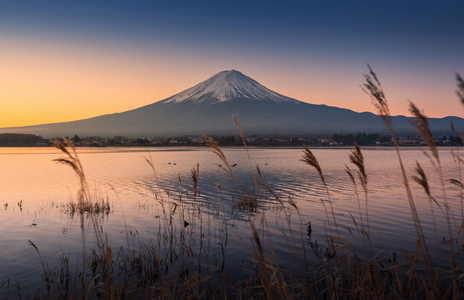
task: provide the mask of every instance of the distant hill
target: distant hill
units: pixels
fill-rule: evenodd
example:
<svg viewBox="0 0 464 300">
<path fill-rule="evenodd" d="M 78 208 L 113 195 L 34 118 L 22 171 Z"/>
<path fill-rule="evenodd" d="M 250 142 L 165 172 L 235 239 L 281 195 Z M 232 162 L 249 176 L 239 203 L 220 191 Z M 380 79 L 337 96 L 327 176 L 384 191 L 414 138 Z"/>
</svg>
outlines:
<svg viewBox="0 0 464 300">
<path fill-rule="evenodd" d="M 1 128 L 0 133 L 24 133 L 41 135 L 45 137 L 64 136 L 72 136 L 76 134 L 80 136 L 110 136 L 121 135 L 137 137 L 196 135 L 220 135 L 235 134 L 237 130 L 232 118 L 232 114 L 237 118 L 246 134 L 321 134 L 365 132 L 370 133 L 383 133 L 387 132 L 379 116 L 368 112 L 358 113 L 347 109 L 306 103 L 285 96 L 268 89 L 251 78 L 235 70 L 220 72 L 195 86 L 159 102 L 121 113 L 110 114 L 77 121 L 23 127 Z M 431 118 L 430 123 L 435 134 L 450 134 L 450 120 L 459 128 L 464 128 L 464 119 L 455 117 Z M 397 135 L 411 134 L 413 129 L 406 117 L 396 116 L 392 118 Z"/>
</svg>

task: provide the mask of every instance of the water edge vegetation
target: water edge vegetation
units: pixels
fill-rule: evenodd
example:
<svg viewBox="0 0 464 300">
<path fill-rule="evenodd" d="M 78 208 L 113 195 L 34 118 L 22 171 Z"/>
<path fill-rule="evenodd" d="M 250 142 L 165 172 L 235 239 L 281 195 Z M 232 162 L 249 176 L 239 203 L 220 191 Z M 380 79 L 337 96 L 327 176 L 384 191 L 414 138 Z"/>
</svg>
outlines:
<svg viewBox="0 0 464 300">
<path fill-rule="evenodd" d="M 285 269 L 276 257 L 264 214 L 260 214 L 260 199 L 253 190 L 245 190 L 238 183 L 227 157 L 213 138 L 205 136 L 214 153 L 223 163 L 223 169 L 235 183 L 238 194 L 237 209 L 260 216 L 256 222 L 249 222 L 251 235 L 249 245 L 253 249 L 252 268 L 242 271 L 240 279 L 236 281 L 222 268 L 223 262 L 212 264 L 203 234 L 202 219 L 207 217 L 195 209 L 195 200 L 198 195 L 196 187 L 200 176 L 198 166 L 190 171 L 194 192 L 189 195 L 193 208 L 176 205 L 160 192 L 155 198 L 163 209 L 162 220 L 164 224 L 153 241 L 138 248 L 131 247 L 128 240 L 127 246 L 116 249 L 109 246 L 108 240 L 98 222 L 98 216 L 111 209 L 107 202 L 94 198 L 89 191 L 83 167 L 71 139 L 55 140 L 55 145 L 64 155 L 55 161 L 71 167 L 79 178 L 78 199 L 70 207 L 80 219 L 81 231 L 93 230 L 95 248 L 88 252 L 84 235 L 82 240 L 83 250 L 81 263 L 77 266 L 71 265 L 69 257 L 62 253 L 58 268 L 52 268 L 40 257 L 40 250 L 32 240 L 30 244 L 36 251 L 43 267 L 43 283 L 32 295 L 24 294 L 20 287 L 11 285 L 7 278 L 0 285 L 9 290 L 9 297 L 45 299 L 75 298 L 118 299 L 164 298 L 203 299 L 217 298 L 310 299 L 457 299 L 464 297 L 463 247 L 464 243 L 464 185 L 461 178 L 448 179 L 450 183 L 461 189 L 461 211 L 458 219 L 451 212 L 439 152 L 425 115 L 411 102 L 410 109 L 415 118 L 415 128 L 428 148 L 428 155 L 440 180 L 440 197 L 431 193 L 427 176 L 419 162 L 412 180 L 422 186 L 429 199 L 432 216 L 440 215 L 444 217 L 448 234 L 446 243 L 427 244 L 411 188 L 411 178 L 406 173 L 391 122 L 387 99 L 375 73 L 369 68 L 364 87 L 391 135 L 397 152 L 398 162 L 403 178 L 405 192 L 415 229 L 415 249 L 401 259 L 390 253 L 373 252 L 370 232 L 368 178 L 361 148 L 356 144 L 349 157 L 351 165 L 346 167 L 346 173 L 352 182 L 359 212 L 351 216 L 363 244 L 361 253 L 353 252 L 349 241 L 342 237 L 332 203 L 332 193 L 317 158 L 309 148 L 304 147 L 302 161 L 318 174 L 325 193 L 323 204 L 326 214 L 326 238 L 324 242 L 313 241 L 311 223 L 304 223 L 299 213 L 298 206 L 290 197 L 283 199 L 261 180 L 260 170 L 249 163 L 254 187 L 264 189 L 284 211 L 289 229 L 291 221 L 286 210 L 293 210 L 299 217 L 299 240 L 305 241 L 298 245 L 291 229 L 286 237 L 290 252 L 299 263 L 295 269 Z M 439 257 L 439 263 L 432 261 L 430 253 L 446 247 L 449 251 L 449 257 Z M 464 83 L 458 75 L 458 95 L 464 105 Z M 183 216 L 197 211 L 197 224 L 190 224 Z M 456 166 L 461 174 L 462 154 L 455 150 Z M 149 156 L 146 160 L 157 181 L 157 172 Z M 246 150 L 249 146 L 237 121 L 241 140 Z M 227 225 L 224 225 L 224 244 L 227 243 Z M 456 136 L 463 134 L 450 125 Z"/>
</svg>

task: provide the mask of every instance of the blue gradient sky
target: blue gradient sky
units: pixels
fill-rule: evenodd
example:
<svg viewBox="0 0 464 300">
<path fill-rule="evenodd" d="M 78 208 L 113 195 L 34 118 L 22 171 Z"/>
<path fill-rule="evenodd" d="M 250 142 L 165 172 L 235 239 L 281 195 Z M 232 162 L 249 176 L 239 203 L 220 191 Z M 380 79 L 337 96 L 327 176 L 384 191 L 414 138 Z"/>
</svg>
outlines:
<svg viewBox="0 0 464 300">
<path fill-rule="evenodd" d="M 464 1 L 96 1 L 20 1 L 0 1 L 0 127 L 67 121 L 128 110 L 163 99 L 192 86 L 222 70 L 236 69 L 279 93 L 307 102 L 348 108 L 357 111 L 373 111 L 369 98 L 360 89 L 367 62 L 373 67 L 383 84 L 393 114 L 407 114 L 408 100 L 415 102 L 428 116 L 439 117 L 451 115 L 464 116 L 464 112 L 455 94 L 455 72 L 464 73 Z"/>
</svg>

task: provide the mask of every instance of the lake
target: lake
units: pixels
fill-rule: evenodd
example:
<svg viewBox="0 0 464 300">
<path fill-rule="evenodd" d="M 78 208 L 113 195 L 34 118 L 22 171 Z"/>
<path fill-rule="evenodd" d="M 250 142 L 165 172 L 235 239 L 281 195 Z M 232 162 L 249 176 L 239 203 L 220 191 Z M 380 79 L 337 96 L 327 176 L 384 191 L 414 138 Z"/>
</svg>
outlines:
<svg viewBox="0 0 464 300">
<path fill-rule="evenodd" d="M 316 170 L 301 161 L 304 152 L 299 148 L 249 148 L 249 154 L 242 148 L 223 148 L 235 180 L 227 173 L 228 167 L 208 148 L 167 147 L 163 148 L 76 148 L 84 169 L 90 195 L 95 202 L 108 202 L 109 209 L 96 214 L 97 227 L 112 248 L 136 249 L 149 243 L 155 243 L 161 248 L 165 237 L 161 234 L 171 225 L 175 234 L 201 235 L 202 246 L 208 254 L 205 262 L 230 273 L 233 281 L 243 276 L 241 270 L 249 268 L 253 254 L 252 237 L 250 222 L 263 231 L 281 266 L 291 268 L 299 264 L 298 257 L 291 256 L 304 243 L 309 256 L 315 250 L 308 245 L 318 240 L 319 245 L 326 245 L 333 221 L 327 194 Z M 10 279 L 10 290 L 20 283 L 22 289 L 31 292 L 44 281 L 41 259 L 52 268 L 59 266 L 61 257 L 67 257 L 78 266 L 83 250 L 95 248 L 95 230 L 89 218 L 84 220 L 84 244 L 79 214 L 73 212 L 70 203 L 78 201 L 79 180 L 71 168 L 52 161 L 63 156 L 59 150 L 52 148 L 0 148 L 0 277 Z M 414 252 L 416 245 L 416 234 L 395 148 L 362 148 L 367 176 L 368 215 L 373 252 L 385 257 L 395 256 L 400 260 L 403 255 Z M 358 230 L 361 225 L 360 207 L 366 224 L 366 199 L 353 164 L 349 161 L 350 148 L 314 148 L 313 152 L 319 162 L 328 187 L 341 238 L 349 243 L 353 252 L 363 256 L 363 240 Z M 433 204 L 437 227 L 434 226 L 430 200 L 422 188 L 411 177 L 416 174 L 416 161 L 420 163 L 427 174 L 433 197 L 444 208 L 444 193 L 438 173 L 423 148 L 400 148 L 401 154 L 428 245 L 438 245 L 439 251 L 430 252 L 435 265 L 439 256 L 445 261 L 450 254 L 447 242 L 450 238 L 438 205 Z M 457 228 L 462 221 L 462 190 L 447 180 L 451 178 L 461 180 L 460 163 L 456 158 L 460 148 L 439 148 L 447 200 Z M 257 207 L 253 211 L 240 205 L 241 197 L 257 200 Z M 355 188 L 346 171 L 346 166 L 350 167 L 355 175 L 360 202 L 357 200 Z M 196 194 L 191 171 L 198 167 L 199 174 Z M 7 292 L 5 285 L 0 291 L 3 295 Z M 458 256 L 459 262 L 462 266 L 462 256 Z M 154 168 L 146 161 L 151 160 Z"/>
</svg>

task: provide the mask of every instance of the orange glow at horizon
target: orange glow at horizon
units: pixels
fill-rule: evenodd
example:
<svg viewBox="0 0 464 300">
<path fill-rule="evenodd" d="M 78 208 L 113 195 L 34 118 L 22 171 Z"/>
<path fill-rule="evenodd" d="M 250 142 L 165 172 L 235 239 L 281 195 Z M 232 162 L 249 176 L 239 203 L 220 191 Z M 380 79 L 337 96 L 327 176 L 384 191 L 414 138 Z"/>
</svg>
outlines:
<svg viewBox="0 0 464 300">
<path fill-rule="evenodd" d="M 9 37 L 7 45 L 2 45 L 2 54 L 0 58 L 0 127 L 14 127 L 71 121 L 131 110 L 166 98 L 193 86 L 222 70 L 235 69 L 251 77 L 272 90 L 295 99 L 315 104 L 322 104 L 355 110 L 359 112 L 374 111 L 367 95 L 362 92 L 360 86 L 363 82 L 362 72 L 366 72 L 365 65 L 361 63 L 337 73 L 338 66 L 317 66 L 311 70 L 296 67 L 297 63 L 289 65 L 287 61 L 275 61 L 272 65 L 264 59 L 252 62 L 254 58 L 233 57 L 226 61 L 220 56 L 212 57 L 206 54 L 198 55 L 193 59 L 184 55 L 182 51 L 171 51 L 160 47 L 150 52 L 142 48 L 114 48 L 91 45 L 79 45 L 78 40 L 67 44 L 65 40 L 58 43 L 54 40 L 44 41 L 32 38 L 24 39 Z M 445 83 L 437 83 L 435 89 L 425 89 L 423 81 L 407 79 L 412 77 L 404 74 L 405 78 L 386 77 L 379 75 L 390 103 L 390 109 L 393 115 L 403 114 L 407 116 L 408 98 L 414 102 L 430 116 L 444 117 L 455 111 L 455 116 L 463 116 L 462 108 L 455 94 L 455 84 L 452 73 Z M 292 70 L 291 76 L 287 76 L 288 69 Z"/>
<path fill-rule="evenodd" d="M 2 52 L 0 76 L 0 127 L 11 127 L 70 121 L 129 110 L 161 100 L 171 95 L 176 86 L 169 83 L 170 76 L 160 76 L 152 66 L 140 60 L 131 59 L 126 63 L 120 55 L 113 55 L 99 51 L 89 52 L 89 50 L 78 48 L 57 49 L 53 47 L 35 44 L 34 50 L 30 51 L 27 43 Z"/>
</svg>

